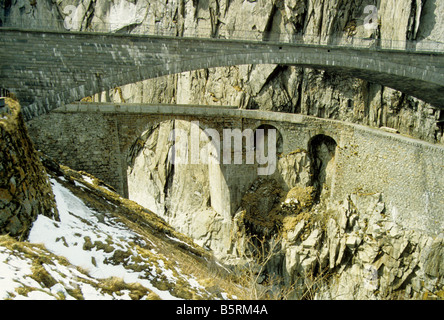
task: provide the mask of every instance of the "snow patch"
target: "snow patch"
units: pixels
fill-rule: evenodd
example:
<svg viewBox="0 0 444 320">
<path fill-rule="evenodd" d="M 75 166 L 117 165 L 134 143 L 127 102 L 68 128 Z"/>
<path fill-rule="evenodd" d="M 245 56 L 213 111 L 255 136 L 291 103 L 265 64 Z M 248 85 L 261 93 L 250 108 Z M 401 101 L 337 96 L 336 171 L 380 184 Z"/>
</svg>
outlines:
<svg viewBox="0 0 444 320">
<path fill-rule="evenodd" d="M 125 253 L 130 253 L 128 263 L 138 254 L 131 244 L 134 240 L 141 244 L 147 243 L 141 236 L 128 228 L 113 215 L 94 211 L 85 205 L 83 201 L 54 179 L 50 178 L 60 217 L 60 221 L 54 221 L 40 214 L 34 223 L 29 236 L 29 242 L 33 244 L 43 244 L 47 250 L 56 255 L 66 258 L 71 265 L 66 266 L 53 259 L 52 263 L 43 264 L 44 268 L 57 283 L 50 288 L 46 288 L 31 278 L 32 272 L 32 260 L 19 251 L 12 251 L 5 247 L 0 247 L 0 298 L 29 299 L 76 299 L 69 294 L 69 289 L 79 289 L 86 300 L 130 299 L 129 291 L 121 290 L 119 296 L 102 292 L 94 283 L 98 283 L 98 279 L 114 277 L 120 278 L 127 283 L 138 283 L 155 293 L 162 299 L 167 300 L 179 299 L 166 290 L 159 290 L 151 283 L 152 277 L 160 276 L 171 283 L 176 283 L 179 277 L 189 283 L 190 287 L 198 289 L 202 293 L 207 291 L 192 277 L 182 274 L 178 267 L 167 267 L 162 259 L 155 258 L 150 267 L 138 272 L 127 269 L 120 263 L 109 263 L 118 249 Z M 16 289 L 21 287 L 32 288 L 25 294 L 21 294 Z M 80 273 L 76 267 L 81 267 L 87 274 Z M 139 257 L 146 263 L 151 262 L 145 257 Z M 178 239 L 170 237 L 173 241 L 184 242 Z M 152 254 L 157 251 L 151 248 Z"/>
</svg>

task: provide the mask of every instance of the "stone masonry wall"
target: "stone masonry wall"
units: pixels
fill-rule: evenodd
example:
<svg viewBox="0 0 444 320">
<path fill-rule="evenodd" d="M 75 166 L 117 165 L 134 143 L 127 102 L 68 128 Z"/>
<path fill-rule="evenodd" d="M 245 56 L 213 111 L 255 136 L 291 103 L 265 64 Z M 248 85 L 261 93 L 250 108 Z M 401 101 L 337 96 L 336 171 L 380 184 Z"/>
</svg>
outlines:
<svg viewBox="0 0 444 320">
<path fill-rule="evenodd" d="M 58 214 L 53 193 L 45 170 L 30 139 L 17 102 L 10 99 L 5 99 L 9 112 L 0 113 L 0 234 L 7 234 L 19 238 L 26 238 L 32 224 L 39 214 L 58 219 Z"/>
<path fill-rule="evenodd" d="M 155 115 L 138 111 L 126 113 L 119 113 L 120 106 L 101 106 L 99 110 L 78 112 L 63 108 L 46 115 L 39 117 L 27 122 L 28 129 L 33 140 L 39 149 L 62 164 L 77 170 L 82 170 L 94 175 L 113 187 L 122 195 L 127 196 L 127 169 L 129 165 L 130 154 L 132 145 L 137 142 L 143 132 L 160 122 L 174 119 L 177 117 L 162 113 Z M 222 119 L 217 119 L 210 117 L 206 119 L 199 119 L 202 125 L 211 128 L 233 127 L 232 123 L 228 124 Z M 190 114 L 184 117 L 179 115 L 179 119 L 198 120 L 195 115 Z M 89 106 L 94 108 L 94 104 Z"/>
<path fill-rule="evenodd" d="M 243 65 L 251 63 L 259 65 L 270 64 L 309 66 L 366 80 L 395 88 L 441 108 L 444 103 L 442 77 L 434 68 L 443 63 L 443 55 L 408 51 L 404 52 L 389 50 L 372 50 L 360 44 L 350 49 L 346 46 L 355 46 L 347 43 L 345 48 L 341 46 L 325 46 L 290 43 L 225 41 L 212 39 L 205 40 L 190 38 L 143 37 L 134 35 L 95 34 L 22 32 L 2 29 L 0 43 L 21 54 L 15 57 L 1 56 L 2 76 L 2 85 L 20 98 L 24 105 L 23 112 L 26 120 L 45 113 L 57 107 L 106 90 L 132 83 L 165 75 L 215 67 Z M 28 70 L 31 60 L 33 65 L 38 65 L 38 72 Z M 36 55 L 35 49 L 42 53 Z"/>
<path fill-rule="evenodd" d="M 37 147 L 46 154 L 62 164 L 77 170 L 82 170 L 94 175 L 114 187 L 120 194 L 124 194 L 124 190 L 122 184 L 120 153 L 116 123 L 115 118 L 100 114 L 65 114 L 53 113 L 39 118 L 37 122 L 27 122 L 30 134 Z"/>
</svg>

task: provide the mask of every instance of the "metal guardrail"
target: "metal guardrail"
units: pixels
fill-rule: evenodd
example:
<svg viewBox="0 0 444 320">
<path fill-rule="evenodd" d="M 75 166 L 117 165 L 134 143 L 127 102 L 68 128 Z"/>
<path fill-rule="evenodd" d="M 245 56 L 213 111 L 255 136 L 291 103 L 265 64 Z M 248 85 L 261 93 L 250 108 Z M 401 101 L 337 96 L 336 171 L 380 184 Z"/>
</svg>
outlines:
<svg viewBox="0 0 444 320">
<path fill-rule="evenodd" d="M 427 52 L 444 53 L 444 43 L 426 40 L 416 41 L 385 39 L 362 38 L 351 36 L 338 37 L 332 36 L 324 36 L 305 34 L 289 34 L 270 32 L 262 32 L 258 30 L 242 30 L 224 31 L 220 32 L 210 28 L 200 28 L 184 29 L 179 25 L 176 24 L 170 27 L 166 28 L 159 24 L 151 25 L 136 22 L 130 23 L 118 22 L 120 23 L 99 23 L 80 21 L 66 20 L 33 20 L 8 22 L 7 25 L 0 26 L 0 30 L 5 29 L 33 30 L 47 32 L 79 32 L 109 34 L 117 34 L 125 32 L 132 32 L 129 34 L 173 37 L 234 40 L 283 43 L 287 44 L 314 45 L 337 47 L 395 50 L 417 52 Z"/>
</svg>

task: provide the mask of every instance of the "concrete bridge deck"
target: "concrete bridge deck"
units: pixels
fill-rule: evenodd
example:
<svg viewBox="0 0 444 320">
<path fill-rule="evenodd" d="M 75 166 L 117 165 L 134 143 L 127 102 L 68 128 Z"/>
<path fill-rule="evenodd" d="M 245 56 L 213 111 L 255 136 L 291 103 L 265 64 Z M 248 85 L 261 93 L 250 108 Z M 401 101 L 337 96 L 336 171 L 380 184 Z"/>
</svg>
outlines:
<svg viewBox="0 0 444 320">
<path fill-rule="evenodd" d="M 359 47 L 340 45 L 324 45 L 300 42 L 283 42 L 197 38 L 125 34 L 26 30 L 10 28 L 0 28 L 0 44 L 3 48 L 0 52 L 0 87 L 16 93 L 22 104 L 24 116 L 27 120 L 50 111 L 67 103 L 119 86 L 165 75 L 207 68 L 247 64 L 271 64 L 294 65 L 326 70 L 360 78 L 396 89 L 430 103 L 438 108 L 444 108 L 444 52 L 387 49 L 375 47 Z"/>
</svg>

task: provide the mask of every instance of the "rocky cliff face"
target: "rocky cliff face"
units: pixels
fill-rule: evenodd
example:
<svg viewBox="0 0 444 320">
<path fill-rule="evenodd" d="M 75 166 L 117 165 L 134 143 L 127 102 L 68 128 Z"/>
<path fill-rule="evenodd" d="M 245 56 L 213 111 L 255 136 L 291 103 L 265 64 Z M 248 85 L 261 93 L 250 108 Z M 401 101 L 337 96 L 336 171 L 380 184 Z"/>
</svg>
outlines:
<svg viewBox="0 0 444 320">
<path fill-rule="evenodd" d="M 129 195 L 133 200 L 154 211 L 180 231 L 190 236 L 199 244 L 212 250 L 218 258 L 230 264 L 253 265 L 251 272 L 256 273 L 260 287 L 272 290 L 275 296 L 284 295 L 288 298 L 355 299 L 404 299 L 443 298 L 443 283 L 441 279 L 444 258 L 442 248 L 442 235 L 426 235 L 398 225 L 386 207 L 383 194 L 372 192 L 351 193 L 344 199 L 331 199 L 329 192 L 331 185 L 331 172 L 334 161 L 334 146 L 326 139 L 313 144 L 315 150 L 297 150 L 280 158 L 276 172 L 270 176 L 257 178 L 243 196 L 240 206 L 232 218 L 228 219 L 214 210 L 211 203 L 209 166 L 189 165 L 171 166 L 168 153 L 172 143 L 167 141 L 172 128 L 186 129 L 187 123 L 178 120 L 165 122 L 146 132 L 138 143 L 139 151 L 134 153 L 128 176 Z"/>
<path fill-rule="evenodd" d="M 331 205 L 326 211 L 315 207 L 307 213 L 290 214 L 284 217 L 282 227 L 284 231 L 280 249 L 282 274 L 287 286 L 295 286 L 294 295 L 298 298 L 311 296 L 326 299 L 424 299 L 428 297 L 443 298 L 443 284 L 438 275 L 442 273 L 443 258 L 442 237 L 432 237 L 416 233 L 398 226 L 387 217 L 382 194 L 353 194 L 339 204 Z"/>
</svg>

